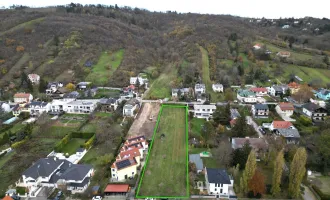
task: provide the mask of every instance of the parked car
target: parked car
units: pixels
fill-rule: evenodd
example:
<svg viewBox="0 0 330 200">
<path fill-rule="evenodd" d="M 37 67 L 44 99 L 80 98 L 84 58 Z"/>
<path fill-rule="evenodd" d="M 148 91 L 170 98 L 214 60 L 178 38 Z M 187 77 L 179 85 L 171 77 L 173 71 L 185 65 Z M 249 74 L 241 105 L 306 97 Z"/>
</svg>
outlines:
<svg viewBox="0 0 330 200">
<path fill-rule="evenodd" d="M 266 133 L 266 131 L 261 127 L 260 126 L 259 130 L 264 136 Z"/>
<path fill-rule="evenodd" d="M 94 200 L 102 200 L 102 197 L 100 196 L 95 196 L 91 199 Z"/>
<path fill-rule="evenodd" d="M 63 193 L 61 192 L 63 191 L 58 191 L 57 195 L 55 196 L 57 197 L 61 197 Z"/>
</svg>

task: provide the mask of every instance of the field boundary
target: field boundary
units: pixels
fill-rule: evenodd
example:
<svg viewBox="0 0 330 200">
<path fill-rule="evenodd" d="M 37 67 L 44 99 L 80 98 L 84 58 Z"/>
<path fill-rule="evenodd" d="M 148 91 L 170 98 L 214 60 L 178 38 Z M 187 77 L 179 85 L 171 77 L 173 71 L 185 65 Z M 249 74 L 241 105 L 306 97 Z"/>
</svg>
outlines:
<svg viewBox="0 0 330 200">
<path fill-rule="evenodd" d="M 189 180 L 188 163 L 189 165 L 188 156 L 189 158 L 188 149 L 189 149 L 188 144 L 188 108 L 187 106 L 179 105 L 166 105 L 162 104 L 157 120 L 149 150 L 148 149 L 148 154 L 147 156 L 145 165 L 143 167 L 142 173 L 140 178 L 136 194 L 136 198 L 140 199 L 145 198 L 189 198 Z M 147 165 L 148 165 L 149 157 L 151 153 L 152 148 L 156 133 L 157 133 L 158 127 L 160 120 L 160 118 L 162 114 L 163 108 L 167 108 L 165 107 L 178 108 L 184 108 L 185 110 L 185 124 L 186 144 L 186 196 L 139 196 L 140 189 L 141 185 Z"/>
</svg>

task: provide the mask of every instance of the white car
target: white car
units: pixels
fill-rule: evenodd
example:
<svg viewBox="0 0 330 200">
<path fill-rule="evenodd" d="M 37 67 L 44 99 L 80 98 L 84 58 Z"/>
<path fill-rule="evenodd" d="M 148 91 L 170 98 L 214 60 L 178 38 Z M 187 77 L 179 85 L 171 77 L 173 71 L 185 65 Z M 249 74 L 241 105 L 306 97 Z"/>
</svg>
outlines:
<svg viewBox="0 0 330 200">
<path fill-rule="evenodd" d="M 91 199 L 94 200 L 102 200 L 102 197 L 100 196 L 95 196 Z"/>
</svg>

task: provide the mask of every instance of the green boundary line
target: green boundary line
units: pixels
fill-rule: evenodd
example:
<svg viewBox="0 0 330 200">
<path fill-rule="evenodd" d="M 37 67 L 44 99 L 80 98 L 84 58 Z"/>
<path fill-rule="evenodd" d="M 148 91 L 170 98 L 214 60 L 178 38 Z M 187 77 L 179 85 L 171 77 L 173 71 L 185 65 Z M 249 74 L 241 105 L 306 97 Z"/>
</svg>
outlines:
<svg viewBox="0 0 330 200">
<path fill-rule="evenodd" d="M 189 177 L 188 166 L 189 160 L 188 162 L 189 157 L 188 152 L 189 147 L 188 144 L 188 108 L 187 106 L 175 105 L 167 105 L 162 104 L 157 120 L 149 150 L 148 149 L 148 154 L 147 156 L 145 165 L 143 166 L 143 170 L 140 178 L 139 183 L 135 197 L 140 199 L 143 198 L 189 198 Z M 185 122 L 186 126 L 185 131 L 186 129 L 186 182 L 187 180 L 186 196 L 139 196 L 140 189 L 144 175 L 149 160 L 149 156 L 151 152 L 155 136 L 157 131 L 158 125 L 160 121 L 161 113 L 162 115 L 163 108 L 167 108 L 165 107 L 180 108 L 185 108 L 186 114 L 186 118 Z"/>
</svg>

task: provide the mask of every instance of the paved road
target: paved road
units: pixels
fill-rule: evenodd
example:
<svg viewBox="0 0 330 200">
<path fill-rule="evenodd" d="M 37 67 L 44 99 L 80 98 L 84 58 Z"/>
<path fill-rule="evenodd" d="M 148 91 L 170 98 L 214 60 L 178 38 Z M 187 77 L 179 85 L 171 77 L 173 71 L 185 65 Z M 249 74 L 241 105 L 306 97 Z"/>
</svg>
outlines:
<svg viewBox="0 0 330 200">
<path fill-rule="evenodd" d="M 110 87 L 97 87 L 98 89 L 102 89 L 115 90 L 122 90 L 122 88 Z"/>
<path fill-rule="evenodd" d="M 313 193 L 309 188 L 304 185 L 300 185 L 305 188 L 304 194 L 302 194 L 304 200 L 317 200 L 317 199 Z"/>
<path fill-rule="evenodd" d="M 264 137 L 262 133 L 260 132 L 259 127 L 256 122 L 254 122 L 253 118 L 250 116 L 246 116 L 246 119 L 249 125 L 250 123 L 251 127 L 252 125 L 253 127 L 258 134 L 259 136 L 259 138 L 263 138 Z"/>
</svg>

